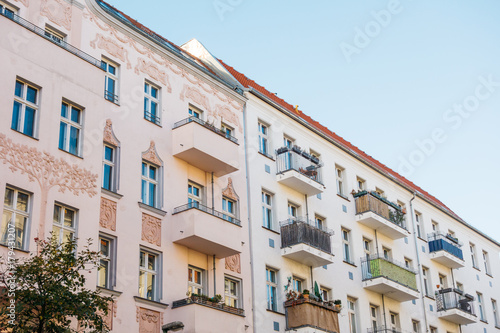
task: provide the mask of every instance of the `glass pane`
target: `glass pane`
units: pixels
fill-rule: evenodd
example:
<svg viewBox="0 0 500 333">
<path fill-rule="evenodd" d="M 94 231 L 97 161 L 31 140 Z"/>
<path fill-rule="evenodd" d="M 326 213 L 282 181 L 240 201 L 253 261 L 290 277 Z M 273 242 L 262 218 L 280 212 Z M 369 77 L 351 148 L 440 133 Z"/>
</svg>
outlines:
<svg viewBox="0 0 500 333">
<path fill-rule="evenodd" d="M 113 65 L 109 65 L 108 63 L 108 72 L 114 75 L 115 73 L 116 75 L 116 69 Z"/>
<path fill-rule="evenodd" d="M 12 129 L 17 130 L 19 129 L 19 120 L 22 106 L 19 102 L 15 101 L 14 102 L 13 109 L 13 113 L 11 127 Z"/>
<path fill-rule="evenodd" d="M 108 91 L 110 95 L 108 97 L 112 99 L 113 99 L 113 95 L 115 94 L 115 80 L 108 78 L 107 91 Z"/>
<path fill-rule="evenodd" d="M 100 266 L 98 272 L 98 283 L 97 285 L 101 287 L 107 287 L 107 282 L 108 270 L 109 262 L 105 260 L 101 260 L 100 262 Z"/>
<path fill-rule="evenodd" d="M 54 210 L 53 221 L 54 223 L 59 224 L 61 223 L 60 220 L 61 209 L 60 206 L 56 206 L 58 205 L 54 206 Z"/>
<path fill-rule="evenodd" d="M 154 87 L 151 87 L 151 96 L 157 99 L 158 97 L 158 89 Z"/>
<path fill-rule="evenodd" d="M 79 124 L 80 122 L 80 117 L 81 111 L 78 109 L 74 107 L 72 107 L 71 112 L 71 120 Z"/>
<path fill-rule="evenodd" d="M 66 103 L 62 103 L 61 110 L 61 116 L 65 118 L 68 118 L 68 105 Z"/>
<path fill-rule="evenodd" d="M 145 252 L 142 252 L 141 250 L 140 255 L 140 267 L 145 267 Z"/>
<path fill-rule="evenodd" d="M 59 149 L 65 149 L 66 136 L 66 132 L 67 124 L 63 122 L 61 122 L 60 125 L 59 143 Z"/>
<path fill-rule="evenodd" d="M 27 90 L 27 94 L 26 99 L 27 100 L 32 103 L 35 104 L 36 104 L 37 94 L 37 90 L 33 88 L 28 86 Z"/>
<path fill-rule="evenodd" d="M 157 114 L 157 103 L 153 102 L 151 102 L 151 111 L 150 111 L 152 115 L 156 116 Z M 154 118 L 153 120 L 155 120 Z"/>
<path fill-rule="evenodd" d="M 145 112 L 149 112 L 148 105 L 149 105 L 148 101 L 149 102 L 148 98 L 145 97 L 144 100 L 144 110 Z M 149 119 L 149 116 L 148 118 L 146 114 L 146 119 L 150 120 Z"/>
<path fill-rule="evenodd" d="M 70 129 L 70 141 L 69 152 L 76 155 L 78 152 L 79 138 L 79 134 L 80 130 L 76 128 L 71 126 Z"/>
<path fill-rule="evenodd" d="M 145 283 L 144 284 L 145 277 L 145 273 L 141 271 L 139 275 L 139 293 L 140 297 L 146 298 L 145 297 L 145 291 L 144 287 Z"/>
<path fill-rule="evenodd" d="M 0 232 L 1 232 L 1 237 L 0 242 L 4 244 L 6 244 L 8 239 L 8 224 L 11 222 L 12 218 L 12 213 L 6 210 L 4 210 L 2 220 L 2 224 Z"/>
<path fill-rule="evenodd" d="M 30 136 L 33 136 L 34 132 L 35 111 L 35 110 L 29 107 L 25 107 L 25 113 L 24 126 L 23 133 Z"/>
<path fill-rule="evenodd" d="M 142 165 L 142 174 L 143 176 L 147 176 L 147 164 L 143 162 Z"/>
<path fill-rule="evenodd" d="M 4 205 L 8 207 L 13 207 L 13 204 L 14 190 L 7 188 L 6 188 L 4 201 Z"/>
<path fill-rule="evenodd" d="M 28 208 L 28 201 L 29 197 L 28 195 L 24 193 L 18 192 L 17 205 L 17 210 L 25 211 L 26 212 Z"/>
<path fill-rule="evenodd" d="M 102 255 L 108 257 L 109 255 L 109 241 L 104 239 L 101 239 L 100 242 L 100 250 Z"/>
<path fill-rule="evenodd" d="M 151 300 L 155 299 L 154 298 L 154 290 L 155 280 L 155 276 L 151 274 L 148 274 L 147 277 L 147 298 Z"/>
<path fill-rule="evenodd" d="M 61 228 L 56 226 L 53 226 L 53 230 L 52 231 L 53 235 L 52 236 L 53 240 L 54 240 L 58 242 L 60 242 L 60 234 Z"/>
<path fill-rule="evenodd" d="M 71 227 L 75 226 L 74 225 L 74 211 L 67 209 L 65 209 L 64 220 L 64 226 Z"/>
<path fill-rule="evenodd" d="M 193 280 L 193 270 L 190 268 L 188 268 L 188 281 L 192 282 Z"/>
<path fill-rule="evenodd" d="M 149 205 L 154 207 L 155 206 L 156 192 L 156 185 L 151 183 L 149 185 Z"/>
<path fill-rule="evenodd" d="M 144 92 L 147 93 L 148 93 L 148 89 L 149 85 L 146 83 L 145 82 L 144 88 Z"/>
<path fill-rule="evenodd" d="M 62 243 L 65 243 L 69 241 L 67 240 L 72 240 L 73 238 L 73 232 L 72 232 L 68 230 L 63 230 L 63 236 Z"/>
<path fill-rule="evenodd" d="M 16 81 L 15 90 L 15 95 L 19 97 L 22 97 L 24 88 L 24 84 L 18 81 Z"/>
<path fill-rule="evenodd" d="M 149 178 L 155 180 L 156 180 L 156 168 L 152 166 L 150 166 L 149 174 Z"/>
<path fill-rule="evenodd" d="M 105 159 L 111 162 L 113 162 L 113 148 L 106 146 L 105 147 Z"/>
<path fill-rule="evenodd" d="M 156 257 L 154 255 L 150 254 L 148 256 L 148 269 L 153 270 L 155 270 L 155 261 Z"/>
<path fill-rule="evenodd" d="M 142 180 L 141 187 L 141 191 L 142 203 L 147 204 L 147 182 L 144 180 Z"/>
<path fill-rule="evenodd" d="M 111 190 L 111 186 L 112 168 L 110 165 L 105 164 L 104 167 L 103 184 L 103 188 L 108 189 L 106 190 Z"/>
</svg>

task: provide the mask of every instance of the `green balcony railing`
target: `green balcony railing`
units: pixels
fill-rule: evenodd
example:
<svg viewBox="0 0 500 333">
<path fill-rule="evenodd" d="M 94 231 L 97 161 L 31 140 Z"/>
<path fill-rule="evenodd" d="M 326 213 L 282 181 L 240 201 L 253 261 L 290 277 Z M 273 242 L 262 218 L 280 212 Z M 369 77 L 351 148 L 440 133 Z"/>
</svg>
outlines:
<svg viewBox="0 0 500 333">
<path fill-rule="evenodd" d="M 379 256 L 375 255 L 368 258 L 361 258 L 362 277 L 363 281 L 383 277 L 417 291 L 416 272 L 410 268 L 408 268 L 392 260 Z"/>
</svg>

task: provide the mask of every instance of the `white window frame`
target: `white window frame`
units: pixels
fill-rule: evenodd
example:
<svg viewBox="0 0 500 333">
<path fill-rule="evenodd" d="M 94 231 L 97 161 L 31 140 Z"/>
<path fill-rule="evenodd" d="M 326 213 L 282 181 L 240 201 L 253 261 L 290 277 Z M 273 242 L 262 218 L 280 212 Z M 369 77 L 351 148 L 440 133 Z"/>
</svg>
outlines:
<svg viewBox="0 0 500 333">
<path fill-rule="evenodd" d="M 16 7 L 3 1 L 0 1 L 0 15 L 4 15 L 8 17 L 9 17 L 8 15 L 4 13 L 5 8 L 6 9 L 16 15 L 18 15 L 19 10 L 20 9 Z M 1 8 L 2 7 L 4 8 Z"/>
<path fill-rule="evenodd" d="M 58 144 L 60 149 L 69 153 L 77 156 L 81 156 L 83 140 L 83 130 L 84 112 L 84 108 L 81 107 L 69 101 L 63 100 L 61 104 L 60 126 L 64 123 L 66 127 L 64 135 L 65 139 L 61 148 L 61 129 L 59 129 L 59 140 Z M 72 127 L 78 130 L 78 134 L 76 146 L 76 152 L 71 152 L 70 141 L 71 131 Z M 79 123 L 72 120 L 71 117 L 73 109 L 77 110 L 79 114 Z M 66 105 L 67 117 L 62 116 L 62 107 Z"/>
<path fill-rule="evenodd" d="M 330 299 L 331 289 L 323 286 L 320 286 L 320 291 L 321 297 L 323 301 L 324 302 L 328 302 Z"/>
<path fill-rule="evenodd" d="M 295 292 L 300 293 L 304 290 L 305 280 L 299 277 L 295 276 L 293 276 L 292 281 L 292 287 Z"/>
<path fill-rule="evenodd" d="M 485 270 L 485 272 L 487 275 L 491 275 L 490 263 L 489 259 L 489 255 L 487 251 L 483 250 L 482 253 Z"/>
<path fill-rule="evenodd" d="M 223 196 L 222 202 L 222 206 L 223 216 L 227 221 L 232 222 L 234 223 L 237 218 L 237 209 L 238 209 L 237 205 L 237 201 L 234 200 L 227 197 Z"/>
<path fill-rule="evenodd" d="M 160 289 L 161 281 L 161 258 L 160 254 L 141 247 L 140 252 L 140 258 L 144 252 L 144 265 L 139 264 L 139 282 L 138 291 L 139 297 L 150 300 L 154 301 L 158 301 L 161 297 Z M 152 284 L 152 290 L 151 295 L 148 295 L 147 289 L 146 291 L 148 276 L 154 277 Z M 148 265 L 149 263 L 149 257 L 150 255 L 154 257 L 154 269 L 149 269 Z M 141 272 L 143 277 L 141 282 Z M 143 289 L 141 292 L 141 283 Z"/>
<path fill-rule="evenodd" d="M 116 269 L 116 239 L 107 235 L 101 234 L 99 236 L 99 251 L 101 255 L 100 262 L 100 266 L 98 270 L 97 286 L 108 289 L 112 290 L 115 285 Z M 101 281 L 100 270 L 103 264 L 107 264 L 105 276 L 105 281 Z M 108 254 L 103 254 L 102 249 L 102 241 L 108 242 Z"/>
<path fill-rule="evenodd" d="M 189 205 L 194 207 L 198 207 L 198 205 L 203 204 L 203 188 L 202 186 L 191 181 L 188 181 L 188 203 Z M 200 195 L 194 195 L 192 189 L 197 189 L 199 194 Z"/>
<path fill-rule="evenodd" d="M 65 243 L 67 240 L 63 239 L 64 231 L 70 232 L 72 236 L 71 239 L 75 239 L 77 236 L 77 230 L 78 210 L 72 207 L 67 206 L 59 203 L 54 203 L 54 216 L 56 207 L 59 207 L 60 216 L 58 221 L 53 220 L 53 238 L 55 238 L 60 245 Z M 72 211 L 73 215 L 72 226 L 70 227 L 64 225 L 64 221 L 66 216 L 66 210 Z M 56 227 L 60 229 L 58 235 L 56 234 L 55 229 Z"/>
<path fill-rule="evenodd" d="M 147 205 L 152 207 L 159 208 L 160 187 L 159 185 L 160 171 L 160 167 L 143 160 L 141 167 L 141 199 L 143 204 Z M 153 184 L 155 187 L 155 191 L 153 201 L 153 205 L 150 204 L 151 202 L 150 184 Z M 156 170 L 155 174 L 157 179 L 149 177 L 151 168 L 155 168 Z M 146 190 L 144 193 L 144 182 L 146 185 Z M 146 165 L 146 175 L 143 171 Z"/>
<path fill-rule="evenodd" d="M 479 270 L 478 262 L 477 259 L 476 248 L 475 244 L 471 243 L 469 243 L 471 255 L 472 266 L 477 269 Z"/>
<path fill-rule="evenodd" d="M 428 296 L 432 297 L 432 291 L 430 277 L 429 272 L 429 268 L 422 266 L 422 272 L 424 288 L 423 292 L 424 292 L 426 296 Z"/>
<path fill-rule="evenodd" d="M 420 321 L 413 319 L 412 320 L 412 332 L 415 333 L 420 333 Z"/>
<path fill-rule="evenodd" d="M 291 202 L 288 202 L 288 218 L 291 220 L 297 220 L 299 217 L 299 206 Z"/>
<path fill-rule="evenodd" d="M 260 121 L 258 123 L 259 143 L 259 152 L 267 156 L 269 156 L 269 125 L 266 124 Z"/>
<path fill-rule="evenodd" d="M 224 123 L 221 123 L 221 131 L 225 134 L 226 138 L 230 138 L 234 137 L 235 130 L 234 129 L 234 128 Z"/>
<path fill-rule="evenodd" d="M 266 295 L 267 301 L 267 309 L 273 311 L 278 311 L 278 297 L 277 288 L 278 274 L 278 270 L 268 267 L 266 267 L 266 287 L 267 297 Z M 272 278 L 273 274 L 274 276 L 274 281 Z"/>
<path fill-rule="evenodd" d="M 44 32 L 45 37 L 56 43 L 61 44 L 66 40 L 66 35 L 63 33 L 52 27 L 46 24 Z"/>
<path fill-rule="evenodd" d="M 494 324 L 496 328 L 500 328 L 500 319 L 498 307 L 497 301 L 495 299 L 491 299 L 493 316 L 494 318 Z"/>
<path fill-rule="evenodd" d="M 390 317 L 389 315 L 390 323 L 390 328 L 393 330 L 399 330 L 400 326 L 399 321 L 399 314 L 394 312 L 390 311 Z"/>
<path fill-rule="evenodd" d="M 119 101 L 119 86 L 120 68 L 119 64 L 107 58 L 103 57 L 101 61 L 105 66 L 105 83 L 104 98 L 109 101 L 118 105 Z M 109 82 L 110 80 L 114 81 L 114 90 L 112 93 L 109 89 Z M 115 72 L 114 74 L 109 71 L 109 66 L 115 67 Z"/>
<path fill-rule="evenodd" d="M 13 241 L 8 238 L 10 226 L 15 226 L 15 232 L 14 248 L 23 250 L 27 250 L 29 243 L 29 234 L 31 223 L 31 203 L 32 197 L 31 193 L 12 187 L 6 186 L 4 195 L 1 231 L 1 243 L 7 246 Z M 16 216 L 22 216 L 25 220 L 22 232 L 22 241 L 19 247 L 18 240 L 19 232 L 16 223 Z M 17 208 L 19 195 L 20 193 L 27 196 L 26 210 L 24 211 Z M 5 200 L 6 198 L 7 190 L 13 191 L 12 206 L 6 206 Z M 11 214 L 11 218 L 9 222 L 6 217 L 7 212 Z"/>
<path fill-rule="evenodd" d="M 404 256 L 405 267 L 409 269 L 413 269 L 413 260 L 409 258 L 405 257 Z"/>
<path fill-rule="evenodd" d="M 341 230 L 341 234 L 343 246 L 342 245 L 343 251 L 343 260 L 348 263 L 353 263 L 352 258 L 352 251 L 350 241 L 351 243 L 351 232 L 349 229 L 342 227 Z"/>
<path fill-rule="evenodd" d="M 357 177 L 357 186 L 359 191 L 363 191 L 366 190 L 366 180 L 358 176 Z"/>
<path fill-rule="evenodd" d="M 325 218 L 321 216 L 316 214 L 315 217 L 315 225 L 318 229 L 322 230 L 326 230 L 326 220 Z"/>
<path fill-rule="evenodd" d="M 383 256 L 386 260 L 391 261 L 392 261 L 392 249 L 391 249 L 387 247 L 383 246 L 382 250 L 383 254 Z"/>
<path fill-rule="evenodd" d="M 23 80 L 19 78 L 16 78 L 15 85 L 16 87 L 18 83 L 22 85 L 22 91 L 21 96 L 17 96 L 14 90 L 14 105 L 12 110 L 12 114 L 11 129 L 24 134 L 30 137 L 37 138 L 38 136 L 38 124 L 39 114 L 40 88 Z M 33 131 L 32 135 L 24 132 L 25 123 L 26 119 L 26 109 L 27 107 L 33 110 L 34 115 L 33 118 Z M 16 102 L 20 104 L 20 106 L 17 124 L 15 124 L 15 129 L 12 123 L 14 114 L 14 107 Z M 35 103 L 27 100 L 27 95 L 28 87 L 36 91 Z"/>
<path fill-rule="evenodd" d="M 145 80 L 144 85 L 144 119 L 157 125 L 161 125 L 161 88 L 157 85 Z M 151 107 L 154 103 L 156 106 L 156 114 L 151 113 Z M 154 88 L 157 92 L 157 97 L 154 97 L 152 93 Z"/>
<path fill-rule="evenodd" d="M 203 120 L 203 111 L 196 107 L 190 104 L 189 103 L 188 112 L 189 117 L 193 117 L 198 119 Z"/>
<path fill-rule="evenodd" d="M 487 321 L 486 317 L 486 313 L 484 305 L 484 298 L 482 293 L 478 292 L 477 291 L 477 295 L 478 303 L 477 301 L 478 307 L 479 317 L 481 321 L 485 322 Z"/>
<path fill-rule="evenodd" d="M 274 230 L 273 221 L 274 223 L 273 209 L 273 205 L 274 195 L 264 190 L 262 190 L 261 195 L 262 207 L 262 211 L 263 217 L 262 215 L 263 226 L 268 229 L 273 230 Z"/>
<path fill-rule="evenodd" d="M 360 329 L 358 329 L 357 307 L 357 299 L 348 296 L 347 301 L 348 318 L 349 324 L 349 333 L 360 333 Z"/>
<path fill-rule="evenodd" d="M 335 165 L 335 170 L 337 189 L 337 194 L 341 196 L 342 197 L 346 197 L 345 192 L 345 186 L 346 188 L 345 179 L 345 168 L 342 167 L 338 165 Z"/>
<path fill-rule="evenodd" d="M 205 290 L 205 270 L 189 265 L 188 268 L 188 291 L 192 294 L 204 294 Z M 200 279 L 199 284 L 197 281 L 196 283 L 195 274 L 199 274 Z M 191 273 L 191 279 L 189 276 Z"/>
<path fill-rule="evenodd" d="M 422 221 L 423 222 L 422 214 L 416 211 L 415 212 L 415 221 L 417 237 L 422 239 L 423 237 Z"/>
<path fill-rule="evenodd" d="M 103 177 L 102 188 L 113 192 L 117 192 L 117 162 L 118 164 L 117 158 L 118 154 L 117 153 L 117 147 L 107 144 L 103 144 L 103 169 L 102 173 Z M 105 175 L 105 169 L 108 165 L 110 169 L 109 184 L 109 188 L 104 187 Z M 112 150 L 111 156 L 111 160 L 106 159 L 106 147 Z"/>
<path fill-rule="evenodd" d="M 370 304 L 370 326 L 373 330 L 373 332 L 376 332 L 376 330 L 379 326 L 379 306 L 372 304 Z"/>
<path fill-rule="evenodd" d="M 240 304 L 241 292 L 241 280 L 237 279 L 227 276 L 225 276 L 224 287 L 224 303 L 228 306 L 230 306 L 236 308 L 243 308 Z M 231 292 L 231 283 L 236 285 L 235 286 L 234 293 Z"/>
<path fill-rule="evenodd" d="M 431 220 L 432 228 L 432 229 L 434 233 L 438 233 L 439 231 L 439 223 L 433 220 Z"/>
<path fill-rule="evenodd" d="M 438 275 L 440 287 L 441 288 L 445 289 L 448 288 L 448 277 L 446 275 L 439 273 Z"/>
</svg>

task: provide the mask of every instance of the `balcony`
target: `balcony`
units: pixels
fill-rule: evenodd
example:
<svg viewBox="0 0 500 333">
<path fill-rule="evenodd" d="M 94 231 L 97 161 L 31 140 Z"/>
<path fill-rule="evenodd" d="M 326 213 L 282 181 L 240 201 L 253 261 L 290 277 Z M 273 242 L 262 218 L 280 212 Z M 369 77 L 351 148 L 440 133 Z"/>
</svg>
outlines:
<svg viewBox="0 0 500 333">
<path fill-rule="evenodd" d="M 204 333 L 225 331 L 223 328 L 229 328 L 235 331 L 244 331 L 245 321 L 244 310 L 218 303 L 213 303 L 201 297 L 195 296 L 172 302 L 172 312 L 171 316 L 185 325 L 184 332 L 197 332 Z"/>
<path fill-rule="evenodd" d="M 390 328 L 383 325 L 381 326 L 380 326 L 369 328 L 367 329 L 367 333 L 402 333 L 402 332 L 401 328 Z"/>
<path fill-rule="evenodd" d="M 321 193 L 325 190 L 322 180 L 321 167 L 322 165 L 318 158 L 315 157 L 302 150 L 299 147 L 295 146 L 292 148 L 285 147 L 279 148 L 276 152 L 277 178 L 278 182 L 306 195 L 315 195 Z"/>
<path fill-rule="evenodd" d="M 384 198 L 381 197 L 375 192 L 362 191 L 354 194 L 356 210 L 356 217 L 358 222 L 387 236 L 392 239 L 399 239 L 409 236 L 410 234 L 406 227 L 405 213 L 400 207 Z"/>
<path fill-rule="evenodd" d="M 461 248 L 462 244 L 455 238 L 450 235 L 445 235 L 441 233 L 432 233 L 428 235 L 429 252 L 431 259 L 437 262 L 450 268 L 460 268 L 465 266 L 463 255 Z"/>
<path fill-rule="evenodd" d="M 0 10 L 0 15 L 16 23 L 60 47 L 80 58 L 99 68 L 104 69 L 103 65 L 100 60 L 93 57 L 79 49 L 69 44 L 63 40 L 54 36 L 46 31 L 46 30 L 39 27 L 17 15 L 9 11 L 4 10 Z"/>
<path fill-rule="evenodd" d="M 438 290 L 436 293 L 436 304 L 438 317 L 453 323 L 463 325 L 469 324 L 477 322 L 477 318 L 474 312 L 474 297 L 468 294 L 464 294 L 460 289 L 447 288 L 447 289 Z"/>
<path fill-rule="evenodd" d="M 395 261 L 376 255 L 366 258 L 361 258 L 362 282 L 364 288 L 387 296 L 388 297 L 401 302 L 417 299 L 419 295 L 419 291 L 417 289 L 416 272 Z"/>
<path fill-rule="evenodd" d="M 317 267 L 327 265 L 333 263 L 333 255 L 331 252 L 331 238 L 332 232 L 325 229 L 321 229 L 315 226 L 312 222 L 304 218 L 290 219 L 280 222 L 281 230 L 281 252 L 283 257 L 291 259 L 311 267 Z"/>
<path fill-rule="evenodd" d="M 174 124 L 172 134 L 172 139 L 173 155 L 200 169 L 210 173 L 214 173 L 215 176 L 220 177 L 238 170 L 239 168 L 239 157 L 238 140 L 212 125 L 196 117 L 190 117 Z"/>
<path fill-rule="evenodd" d="M 243 237 L 240 221 L 206 206 L 193 202 L 174 209 L 171 222 L 173 242 L 177 244 L 182 245 L 194 250 L 221 259 L 241 252 Z"/>
<path fill-rule="evenodd" d="M 286 319 L 286 331 L 293 330 L 291 331 L 301 333 L 324 332 L 340 332 L 339 325 L 338 314 L 339 310 L 334 307 L 323 302 L 315 301 L 311 299 L 299 299 L 288 301 L 284 303 Z"/>
</svg>

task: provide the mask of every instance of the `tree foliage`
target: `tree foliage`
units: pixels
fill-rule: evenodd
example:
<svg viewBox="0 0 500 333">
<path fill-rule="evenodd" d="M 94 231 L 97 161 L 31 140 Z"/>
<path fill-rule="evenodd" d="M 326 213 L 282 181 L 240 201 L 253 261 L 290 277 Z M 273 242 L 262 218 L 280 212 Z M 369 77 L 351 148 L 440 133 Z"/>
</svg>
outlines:
<svg viewBox="0 0 500 333">
<path fill-rule="evenodd" d="M 76 240 L 68 240 L 61 245 L 51 240 L 36 240 L 39 251 L 25 258 L 15 258 L 10 251 L 9 258 L 1 257 L 2 268 L 0 272 L 0 287 L 6 287 L 0 296 L 0 300 L 4 305 L 0 305 L 0 328 L 9 328 L 13 333 L 35 332 L 42 333 L 77 332 L 77 322 L 80 332 L 109 332 L 103 319 L 108 313 L 108 308 L 113 299 L 101 295 L 99 290 L 90 290 L 85 288 L 86 280 L 85 274 L 91 272 L 99 266 L 100 253 L 90 250 L 91 240 L 88 240 L 83 250 L 76 252 Z M 15 318 L 12 322 L 12 312 L 16 313 Z M 7 307 L 13 302 L 12 311 Z"/>
</svg>

